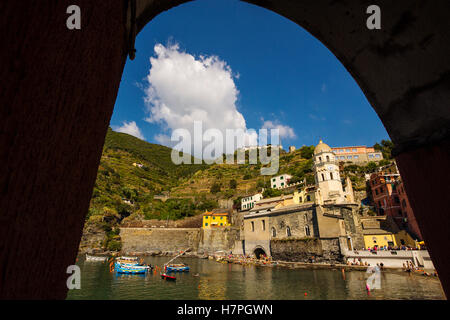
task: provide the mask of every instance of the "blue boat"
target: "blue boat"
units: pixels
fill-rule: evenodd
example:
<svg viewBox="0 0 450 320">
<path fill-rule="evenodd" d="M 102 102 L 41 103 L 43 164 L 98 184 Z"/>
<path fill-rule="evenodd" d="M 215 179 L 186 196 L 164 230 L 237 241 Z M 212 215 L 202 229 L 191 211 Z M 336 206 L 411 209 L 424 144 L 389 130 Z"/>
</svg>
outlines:
<svg viewBox="0 0 450 320">
<path fill-rule="evenodd" d="M 168 272 L 189 272 L 190 269 L 189 266 L 187 266 L 183 264 L 174 264 L 170 265 L 166 265 L 165 267 L 165 271 Z"/>
<path fill-rule="evenodd" d="M 151 270 L 151 266 L 136 265 L 131 265 L 121 264 L 116 262 L 115 265 L 115 271 L 120 274 L 144 274 L 150 271 Z"/>
</svg>

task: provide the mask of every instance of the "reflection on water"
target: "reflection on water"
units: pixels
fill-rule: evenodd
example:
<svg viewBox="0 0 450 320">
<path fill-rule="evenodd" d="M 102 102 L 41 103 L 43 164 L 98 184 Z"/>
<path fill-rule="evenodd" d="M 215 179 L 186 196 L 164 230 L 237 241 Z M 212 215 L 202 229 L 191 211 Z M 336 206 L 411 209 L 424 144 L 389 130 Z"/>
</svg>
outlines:
<svg viewBox="0 0 450 320">
<path fill-rule="evenodd" d="M 177 282 L 170 282 L 162 280 L 159 274 L 135 275 L 121 275 L 110 273 L 107 262 L 86 262 L 82 257 L 78 264 L 81 269 L 81 290 L 69 290 L 68 299 L 147 299 L 152 300 L 163 299 L 167 300 L 200 299 L 208 300 L 235 299 L 241 300 L 252 299 L 391 299 L 444 299 L 439 281 L 435 278 L 415 276 L 404 273 L 381 273 L 381 289 L 372 291 L 369 296 L 365 290 L 366 273 L 359 271 L 345 272 L 345 279 L 340 270 L 310 270 L 246 266 L 218 263 L 214 261 L 191 258 L 184 258 L 180 259 L 191 267 L 190 273 L 176 273 Z M 146 257 L 145 262 L 154 265 L 162 266 L 169 259 L 162 257 Z"/>
</svg>

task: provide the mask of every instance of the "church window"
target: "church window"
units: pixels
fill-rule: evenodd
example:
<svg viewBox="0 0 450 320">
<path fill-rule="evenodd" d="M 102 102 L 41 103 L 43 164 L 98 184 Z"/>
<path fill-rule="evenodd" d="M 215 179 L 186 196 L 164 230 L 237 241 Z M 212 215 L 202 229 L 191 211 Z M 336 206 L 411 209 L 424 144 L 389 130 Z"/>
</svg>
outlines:
<svg viewBox="0 0 450 320">
<path fill-rule="evenodd" d="M 291 230 L 289 226 L 287 226 L 286 231 L 287 236 L 290 237 L 291 235 Z"/>
<path fill-rule="evenodd" d="M 307 195 L 307 201 L 311 201 L 311 199 L 310 195 Z"/>
<path fill-rule="evenodd" d="M 319 161 L 322 162 L 322 158 L 320 157 L 319 156 Z"/>
<path fill-rule="evenodd" d="M 326 157 L 327 162 L 331 160 L 330 159 L 328 155 Z"/>
<path fill-rule="evenodd" d="M 310 229 L 308 225 L 306 225 L 305 228 L 305 232 L 306 236 L 310 236 Z"/>
<path fill-rule="evenodd" d="M 352 152 L 357 152 L 357 149 L 352 149 Z"/>
<path fill-rule="evenodd" d="M 333 180 L 333 174 L 334 173 L 330 172 L 330 179 Z"/>
<path fill-rule="evenodd" d="M 253 231 L 254 233 L 254 222 L 251 222 L 252 233 Z"/>
<path fill-rule="evenodd" d="M 322 181 L 326 181 L 325 180 L 324 174 L 321 174 L 322 178 Z"/>
<path fill-rule="evenodd" d="M 272 237 L 274 237 L 275 239 L 276 235 L 276 230 L 273 226 L 272 229 Z"/>
</svg>

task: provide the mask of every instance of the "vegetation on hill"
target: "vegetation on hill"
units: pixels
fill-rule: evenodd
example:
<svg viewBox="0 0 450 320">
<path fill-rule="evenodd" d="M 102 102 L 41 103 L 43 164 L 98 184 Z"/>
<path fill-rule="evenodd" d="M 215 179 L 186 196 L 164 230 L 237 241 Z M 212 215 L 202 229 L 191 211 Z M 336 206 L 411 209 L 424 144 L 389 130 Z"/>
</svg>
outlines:
<svg viewBox="0 0 450 320">
<path fill-rule="evenodd" d="M 247 151 L 245 164 L 204 164 L 189 164 L 175 165 L 171 160 L 172 149 L 143 141 L 127 134 L 115 132 L 109 129 L 106 138 L 87 219 L 87 225 L 96 225 L 104 231 L 105 239 L 102 244 L 104 249 L 120 250 L 120 238 L 117 226 L 124 220 L 130 221 L 155 219 L 162 220 L 175 220 L 194 216 L 217 207 L 219 199 L 232 199 L 237 206 L 242 197 L 264 190 L 264 197 L 278 196 L 282 192 L 270 188 L 270 176 L 263 176 L 259 173 L 262 167 L 271 165 L 264 165 L 259 161 L 255 164 L 249 164 Z M 308 185 L 314 184 L 313 161 L 314 146 L 304 146 L 292 153 L 280 152 L 277 175 L 286 173 L 292 176 L 291 183 L 304 182 Z M 365 186 L 364 174 L 372 172 L 378 167 L 373 161 L 364 166 L 359 166 L 349 163 L 341 163 L 343 177 L 349 176 L 356 190 L 363 190 Z M 389 159 L 392 148 L 390 141 L 383 141 L 374 146 L 377 150 L 381 150 L 384 156 Z M 377 165 L 389 163 L 388 159 Z"/>
<path fill-rule="evenodd" d="M 392 150 L 394 146 L 394 144 L 389 140 L 381 140 L 381 142 L 380 143 L 376 143 L 373 147 L 376 151 L 378 151 L 382 152 L 384 160 L 388 160 L 392 159 Z"/>
</svg>

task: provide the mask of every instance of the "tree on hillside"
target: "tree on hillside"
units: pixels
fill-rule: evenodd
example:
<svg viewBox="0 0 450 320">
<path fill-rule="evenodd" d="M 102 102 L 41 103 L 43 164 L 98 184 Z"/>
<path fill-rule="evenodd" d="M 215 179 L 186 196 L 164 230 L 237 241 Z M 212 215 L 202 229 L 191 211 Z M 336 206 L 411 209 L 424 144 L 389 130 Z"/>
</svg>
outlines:
<svg viewBox="0 0 450 320">
<path fill-rule="evenodd" d="M 210 191 L 212 193 L 216 193 L 220 192 L 221 188 L 221 185 L 217 182 L 216 182 L 211 186 Z"/>
<path fill-rule="evenodd" d="M 381 142 L 380 143 L 376 143 L 373 147 L 376 151 L 382 152 L 384 160 L 385 159 L 392 159 L 392 149 L 394 148 L 394 144 L 389 140 L 381 140 Z"/>
<path fill-rule="evenodd" d="M 232 189 L 236 189 L 237 187 L 237 183 L 235 179 L 231 179 L 233 180 L 230 180 L 230 188 Z"/>
<path fill-rule="evenodd" d="M 298 150 L 300 150 L 300 154 L 302 158 L 307 159 L 311 159 L 314 153 L 315 146 L 303 146 Z"/>
<path fill-rule="evenodd" d="M 377 164 L 374 162 L 373 161 L 369 162 L 366 166 L 365 165 L 364 172 L 369 173 L 370 173 L 374 172 L 377 168 Z"/>
<path fill-rule="evenodd" d="M 263 197 L 266 198 L 276 197 L 281 195 L 282 193 L 282 191 L 280 190 L 269 188 L 267 190 L 266 188 L 264 192 L 263 193 Z"/>
</svg>

